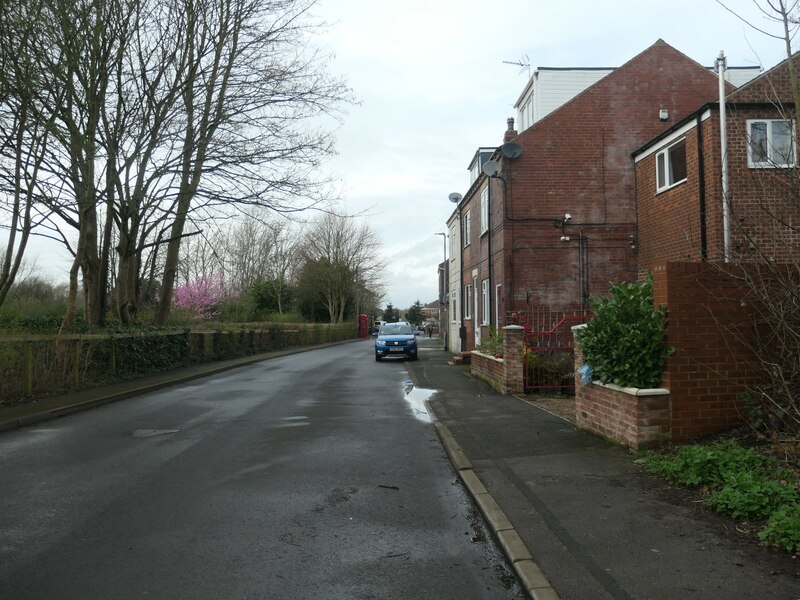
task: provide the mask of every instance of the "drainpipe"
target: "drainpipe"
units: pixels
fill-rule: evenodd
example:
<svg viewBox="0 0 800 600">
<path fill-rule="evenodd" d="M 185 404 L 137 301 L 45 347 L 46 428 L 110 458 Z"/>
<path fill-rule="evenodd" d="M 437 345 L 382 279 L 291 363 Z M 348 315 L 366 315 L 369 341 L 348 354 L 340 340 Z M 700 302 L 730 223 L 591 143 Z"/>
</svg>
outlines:
<svg viewBox="0 0 800 600">
<path fill-rule="evenodd" d="M 701 260 L 706 261 L 708 257 L 707 254 L 707 225 L 706 202 L 706 192 L 704 162 L 704 156 L 702 126 L 702 113 L 698 112 L 696 119 L 698 153 L 699 193 L 700 232 Z"/>
<path fill-rule="evenodd" d="M 722 49 L 716 63 L 719 79 L 720 130 L 721 146 L 721 172 L 722 194 L 723 236 L 723 255 L 725 263 L 730 262 L 731 239 L 730 222 L 730 207 L 728 173 L 726 112 L 725 89 L 725 84 L 724 75 L 726 67 L 726 58 Z"/>
</svg>

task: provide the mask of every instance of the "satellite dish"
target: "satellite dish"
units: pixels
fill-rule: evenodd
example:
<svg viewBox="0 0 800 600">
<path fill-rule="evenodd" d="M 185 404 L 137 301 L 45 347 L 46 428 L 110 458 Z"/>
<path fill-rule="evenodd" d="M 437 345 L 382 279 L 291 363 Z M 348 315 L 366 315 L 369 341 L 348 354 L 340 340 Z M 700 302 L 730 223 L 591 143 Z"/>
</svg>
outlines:
<svg viewBox="0 0 800 600">
<path fill-rule="evenodd" d="M 500 165 L 497 161 L 489 160 L 483 164 L 482 169 L 483 173 L 490 177 L 496 177 L 501 171 Z"/>
<path fill-rule="evenodd" d="M 522 153 L 522 148 L 518 144 L 511 142 L 502 145 L 500 148 L 501 153 L 507 158 L 512 159 L 518 158 Z"/>
<path fill-rule="evenodd" d="M 463 196 L 460 193 L 456 192 L 452 192 L 448 197 L 451 202 L 456 203 L 460 202 Z"/>
</svg>

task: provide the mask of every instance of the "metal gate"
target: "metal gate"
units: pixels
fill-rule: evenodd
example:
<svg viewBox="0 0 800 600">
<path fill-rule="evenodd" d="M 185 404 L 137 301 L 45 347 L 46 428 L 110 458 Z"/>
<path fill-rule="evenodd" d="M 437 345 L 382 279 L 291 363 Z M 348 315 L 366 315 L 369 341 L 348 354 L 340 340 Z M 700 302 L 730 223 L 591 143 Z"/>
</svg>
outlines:
<svg viewBox="0 0 800 600">
<path fill-rule="evenodd" d="M 555 393 L 574 394 L 575 386 L 574 348 L 571 327 L 584 323 L 590 318 L 587 314 L 577 314 L 573 311 L 561 311 L 542 308 L 532 312 L 528 310 L 524 320 L 525 336 L 523 368 L 524 372 L 523 379 L 525 392 L 536 390 L 549 390 Z"/>
</svg>

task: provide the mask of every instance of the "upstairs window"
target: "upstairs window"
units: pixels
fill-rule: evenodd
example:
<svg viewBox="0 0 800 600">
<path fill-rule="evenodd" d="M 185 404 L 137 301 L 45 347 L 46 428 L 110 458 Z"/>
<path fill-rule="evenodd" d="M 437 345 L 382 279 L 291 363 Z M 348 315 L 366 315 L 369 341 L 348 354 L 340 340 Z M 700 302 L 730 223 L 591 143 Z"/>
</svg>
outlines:
<svg viewBox="0 0 800 600">
<path fill-rule="evenodd" d="M 489 224 L 488 225 L 489 217 L 489 191 L 488 186 L 482 190 L 480 200 L 480 234 L 483 235 L 488 230 Z"/>
<path fill-rule="evenodd" d="M 685 139 L 683 139 L 656 154 L 656 165 L 657 193 L 665 190 L 686 180 L 687 176 L 686 159 L 686 146 Z"/>
<path fill-rule="evenodd" d="M 792 121 L 786 120 L 747 120 L 748 140 L 748 163 L 751 168 L 790 167 L 796 165 L 794 125 Z"/>
<path fill-rule="evenodd" d="M 470 246 L 471 240 L 471 218 L 470 211 L 467 211 L 464 216 L 464 229 L 463 233 L 464 247 Z"/>
</svg>

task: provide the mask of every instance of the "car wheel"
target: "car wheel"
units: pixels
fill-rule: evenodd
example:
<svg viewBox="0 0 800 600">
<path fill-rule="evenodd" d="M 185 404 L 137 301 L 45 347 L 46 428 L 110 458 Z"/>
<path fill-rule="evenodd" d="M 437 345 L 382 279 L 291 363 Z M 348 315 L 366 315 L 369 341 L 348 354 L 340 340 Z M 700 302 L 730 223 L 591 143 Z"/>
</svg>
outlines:
<svg viewBox="0 0 800 600">
<path fill-rule="evenodd" d="M 411 355 L 410 358 L 412 361 L 416 361 L 418 359 L 418 355 L 419 354 L 415 353 Z"/>
<path fill-rule="evenodd" d="M 382 361 L 380 360 L 382 359 L 381 355 L 376 352 L 375 357 L 376 362 Z"/>
</svg>

